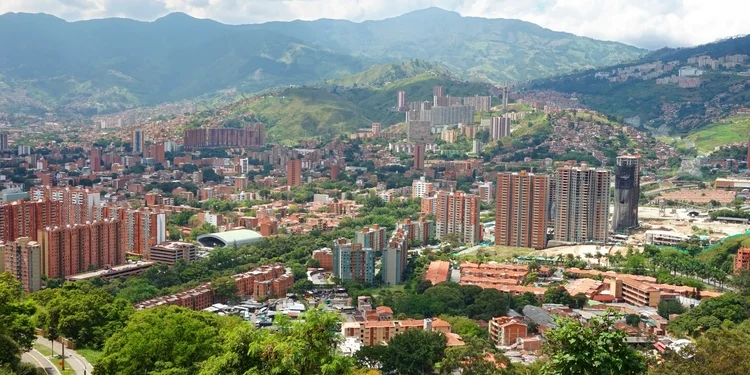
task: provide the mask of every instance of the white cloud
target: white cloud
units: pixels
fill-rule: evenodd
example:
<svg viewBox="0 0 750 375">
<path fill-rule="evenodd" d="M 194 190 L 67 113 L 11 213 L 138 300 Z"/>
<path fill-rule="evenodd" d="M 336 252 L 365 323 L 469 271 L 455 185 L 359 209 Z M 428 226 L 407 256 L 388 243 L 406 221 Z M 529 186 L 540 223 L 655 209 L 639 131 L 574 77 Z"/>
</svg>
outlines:
<svg viewBox="0 0 750 375">
<path fill-rule="evenodd" d="M 227 23 L 254 23 L 277 20 L 332 18 L 359 21 L 392 17 L 414 10 L 435 6 L 459 12 L 463 15 L 492 18 L 517 18 L 536 23 L 550 29 L 569 32 L 598 39 L 613 40 L 649 48 L 658 48 L 664 46 L 683 46 L 707 43 L 721 38 L 750 32 L 746 19 L 750 11 L 750 1 L 735 0 L 475 0 L 1 0 L 0 13 L 15 11 L 51 13 L 67 20 L 75 20 L 108 17 L 127 17 L 150 21 L 171 12 L 184 12 L 196 17 L 213 19 Z"/>
</svg>

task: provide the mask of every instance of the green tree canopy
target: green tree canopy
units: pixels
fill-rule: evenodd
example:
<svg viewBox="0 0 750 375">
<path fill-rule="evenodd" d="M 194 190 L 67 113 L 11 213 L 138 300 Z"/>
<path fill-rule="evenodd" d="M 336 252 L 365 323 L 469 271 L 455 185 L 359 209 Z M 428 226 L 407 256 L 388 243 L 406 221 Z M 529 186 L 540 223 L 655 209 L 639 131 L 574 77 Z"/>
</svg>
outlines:
<svg viewBox="0 0 750 375">
<path fill-rule="evenodd" d="M 544 375 L 633 375 L 643 374 L 646 370 L 646 363 L 644 358 L 640 353 L 629 347 L 625 341 L 626 333 L 612 328 L 616 315 L 610 312 L 606 315 L 592 318 L 587 325 L 571 319 L 557 319 L 558 327 L 546 331 L 544 335 L 547 340 L 544 351 L 550 357 L 543 370 Z"/>
<path fill-rule="evenodd" d="M 35 306 L 32 300 L 27 299 L 22 286 L 9 272 L 2 272 L 0 276 L 0 368 L 7 366 L 14 371 L 20 367 L 21 351 L 30 348 L 35 337 L 31 317 L 35 312 Z"/>
</svg>

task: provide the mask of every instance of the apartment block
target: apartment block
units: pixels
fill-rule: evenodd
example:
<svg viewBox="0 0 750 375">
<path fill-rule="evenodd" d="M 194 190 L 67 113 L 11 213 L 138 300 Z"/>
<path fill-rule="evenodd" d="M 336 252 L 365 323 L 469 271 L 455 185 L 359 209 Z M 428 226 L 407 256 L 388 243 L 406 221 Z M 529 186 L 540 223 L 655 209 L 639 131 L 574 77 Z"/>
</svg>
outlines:
<svg viewBox="0 0 750 375">
<path fill-rule="evenodd" d="M 403 272 L 406 266 L 408 257 L 408 237 L 406 232 L 402 229 L 396 229 L 393 233 L 386 247 L 383 249 L 381 265 L 381 271 L 384 283 L 391 285 L 397 285 L 402 283 L 403 279 Z"/>
<path fill-rule="evenodd" d="M 112 267 L 125 263 L 125 247 L 126 241 L 124 223 L 118 219 L 106 219 L 86 224 L 76 224 L 40 229 L 37 236 L 42 255 L 41 260 L 42 273 L 50 278 L 62 278 L 92 270 Z"/>
<path fill-rule="evenodd" d="M 480 218 L 480 205 L 478 196 L 471 194 L 467 194 L 461 191 L 450 193 L 442 191 L 437 193 L 436 208 L 436 238 L 440 239 L 449 234 L 457 234 L 460 241 L 464 243 L 475 244 L 481 241 Z"/>
<path fill-rule="evenodd" d="M 458 106 L 440 107 L 433 107 L 430 111 L 430 120 L 431 126 L 455 125 L 460 124 L 474 124 L 474 106 Z"/>
<path fill-rule="evenodd" d="M 22 237 L 6 243 L 0 242 L 0 252 L 3 256 L 4 270 L 10 272 L 14 278 L 21 282 L 25 291 L 31 293 L 41 289 L 42 274 L 41 263 L 41 252 L 39 244 L 28 237 Z"/>
<path fill-rule="evenodd" d="M 435 191 L 434 184 L 431 182 L 427 182 L 423 176 L 418 180 L 414 180 L 412 184 L 412 198 L 422 198 L 427 195 Z"/>
<path fill-rule="evenodd" d="M 740 248 L 737 253 L 735 257 L 734 264 L 734 273 L 738 273 L 742 270 L 750 270 L 750 248 Z"/>
<path fill-rule="evenodd" d="M 184 148 L 188 150 L 217 147 L 237 147 L 242 148 L 263 147 L 265 144 L 265 136 L 264 125 L 260 123 L 247 124 L 244 129 L 226 128 L 211 128 L 191 129 L 185 130 L 183 136 Z"/>
<path fill-rule="evenodd" d="M 501 138 L 511 136 L 511 123 L 510 118 L 504 117 L 491 117 L 490 134 L 491 140 L 497 140 Z"/>
<path fill-rule="evenodd" d="M 126 246 L 127 252 L 143 255 L 147 258 L 149 257 L 150 248 L 166 241 L 166 215 L 163 211 L 146 208 L 135 210 L 121 211 L 126 230 Z"/>
<path fill-rule="evenodd" d="M 407 121 L 407 137 L 409 141 L 414 143 L 421 144 L 431 143 L 435 141 L 435 136 L 431 132 L 431 122 L 428 120 L 418 120 L 416 119 L 414 120 Z"/>
<path fill-rule="evenodd" d="M 542 249 L 546 247 L 547 239 L 547 207 L 549 191 L 549 177 L 540 175 L 536 175 L 524 171 L 517 173 L 498 173 L 496 202 L 495 244 L 501 246 L 509 246 Z"/>
<path fill-rule="evenodd" d="M 354 243 L 362 246 L 362 248 L 368 248 L 377 251 L 383 251 L 386 246 L 386 237 L 385 228 L 381 228 L 378 224 L 374 224 L 370 227 L 363 227 L 360 231 L 356 231 Z"/>
<path fill-rule="evenodd" d="M 94 207 L 100 205 L 101 201 L 100 192 L 89 189 L 82 188 L 40 186 L 30 188 L 29 195 L 31 201 L 35 201 L 47 199 L 56 202 L 61 202 L 61 225 L 74 224 L 83 224 L 93 219 L 93 213 Z"/>
<path fill-rule="evenodd" d="M 149 253 L 149 260 L 168 265 L 173 267 L 178 261 L 183 261 L 187 263 L 197 260 L 197 244 L 175 241 L 170 241 L 151 247 Z"/>
<path fill-rule="evenodd" d="M 602 169 L 592 169 L 584 164 L 580 167 L 565 166 L 557 169 L 555 180 L 556 191 L 555 198 L 557 215 L 555 221 L 555 233 L 554 237 L 556 241 L 575 243 L 605 243 L 608 237 L 609 228 L 610 176 L 609 171 Z"/>
<path fill-rule="evenodd" d="M 37 240 L 37 231 L 42 228 L 49 226 L 60 226 L 64 222 L 61 214 L 62 208 L 62 203 L 49 200 L 50 199 L 38 199 L 40 200 L 26 201 L 21 200 L 0 205 L 0 240 L 7 242 L 14 241 L 19 238 L 24 237 L 28 237 L 32 240 Z"/>
<path fill-rule="evenodd" d="M 281 297 L 285 296 L 293 287 L 294 282 L 292 274 L 286 273 L 283 264 L 276 263 L 256 268 L 247 272 L 230 276 L 237 282 L 237 297 L 250 297 L 256 300 Z M 202 310 L 217 302 L 224 302 L 217 299 L 211 287 L 211 283 L 204 283 L 197 287 L 186 291 L 145 301 L 135 305 L 137 310 L 169 305 L 179 306 L 194 310 Z"/>
<path fill-rule="evenodd" d="M 413 168 L 417 170 L 423 170 L 424 168 L 425 152 L 425 146 L 422 144 L 418 144 L 414 145 L 414 161 Z"/>
<path fill-rule="evenodd" d="M 333 242 L 332 251 L 333 249 L 333 276 L 343 280 L 350 280 L 367 283 L 373 283 L 375 274 L 375 251 L 369 248 L 363 248 L 361 244 L 353 243 L 343 238 L 339 238 Z"/>
<path fill-rule="evenodd" d="M 424 217 L 420 217 L 417 221 L 413 221 L 407 217 L 402 223 L 397 223 L 397 230 L 402 230 L 406 233 L 408 242 L 416 241 L 418 243 L 423 246 L 428 244 L 430 239 L 434 237 L 435 233 L 435 226 L 434 222 L 428 220 Z"/>
<path fill-rule="evenodd" d="M 143 130 L 137 129 L 132 131 L 132 152 L 136 154 L 140 154 L 144 152 L 145 146 L 145 135 Z"/>
<path fill-rule="evenodd" d="M 495 191 L 494 186 L 491 182 L 483 182 L 478 187 L 478 193 L 481 202 L 489 204 L 493 202 L 494 196 Z"/>
<path fill-rule="evenodd" d="M 320 266 L 324 271 L 331 272 L 333 269 L 333 253 L 331 249 L 327 248 L 317 250 L 313 251 L 312 258 L 318 261 Z"/>
<path fill-rule="evenodd" d="M 435 215 L 437 211 L 437 195 L 425 195 L 421 200 L 421 214 L 426 216 Z"/>
<path fill-rule="evenodd" d="M 495 345 L 501 347 L 505 347 L 513 345 L 517 343 L 519 339 L 529 337 L 527 325 L 520 319 L 506 316 L 492 318 L 489 323 L 489 336 L 491 342 Z"/>
<path fill-rule="evenodd" d="M 452 333 L 452 327 L 448 322 L 435 318 L 437 319 L 413 320 L 377 321 L 353 322 L 347 322 L 342 324 L 342 335 L 346 338 L 357 338 L 366 346 L 384 345 L 397 335 L 412 329 L 420 329 L 433 332 L 441 332 L 447 336 Z"/>
<path fill-rule="evenodd" d="M 302 160 L 297 159 L 287 161 L 287 186 L 293 187 L 300 186 L 302 182 Z"/>
</svg>

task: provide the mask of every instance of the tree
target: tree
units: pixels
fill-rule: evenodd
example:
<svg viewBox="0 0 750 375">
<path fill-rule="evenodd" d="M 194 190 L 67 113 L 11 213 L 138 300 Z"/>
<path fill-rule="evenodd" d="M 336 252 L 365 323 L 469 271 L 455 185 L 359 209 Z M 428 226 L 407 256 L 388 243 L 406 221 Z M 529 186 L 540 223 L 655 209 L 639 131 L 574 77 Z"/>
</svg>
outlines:
<svg viewBox="0 0 750 375">
<path fill-rule="evenodd" d="M 94 375 L 108 375 L 113 374 L 131 375 L 153 373 L 194 374 L 199 371 L 201 362 L 220 352 L 219 320 L 225 318 L 207 313 L 197 312 L 174 306 L 167 306 L 137 311 L 130 319 L 125 327 L 107 340 L 101 357 L 94 369 Z"/>
<path fill-rule="evenodd" d="M 220 354 L 211 358 L 202 366 L 201 375 L 281 374 L 290 375 L 322 374 L 343 375 L 351 373 L 354 368 L 354 360 L 337 354 L 339 317 L 334 314 L 317 309 L 310 309 L 302 315 L 302 320 L 293 324 L 287 316 L 277 316 L 275 324 L 280 328 L 276 331 L 256 329 L 248 324 L 243 323 L 230 331 L 225 343 L 219 348 Z"/>
<path fill-rule="evenodd" d="M 381 371 L 385 374 L 414 375 L 431 374 L 434 370 L 434 366 L 443 359 L 446 347 L 446 339 L 443 333 L 420 330 L 409 330 L 394 337 L 389 341 L 385 354 L 381 359 Z"/>
<path fill-rule="evenodd" d="M 34 328 L 30 318 L 36 311 L 33 301 L 27 299 L 21 283 L 14 278 L 9 272 L 2 272 L 0 276 L 0 368 L 6 366 L 14 370 L 19 369 L 21 357 L 21 350 L 28 350 L 31 346 L 34 339 Z"/>
<path fill-rule="evenodd" d="M 627 325 L 634 327 L 638 327 L 639 324 L 641 320 L 639 315 L 635 314 L 629 314 L 625 316 L 625 319 Z"/>
<path fill-rule="evenodd" d="M 750 318 L 750 298 L 734 293 L 727 293 L 721 296 L 704 300 L 697 306 L 669 322 L 668 331 L 679 336 L 682 335 L 689 335 L 695 337 L 712 328 L 717 328 L 721 326 L 723 322 L 727 321 L 735 323 L 740 323 Z"/>
<path fill-rule="evenodd" d="M 666 355 L 663 362 L 655 366 L 648 374 L 653 375 L 681 375 L 685 374 L 698 375 L 712 375 L 716 374 L 727 375 L 744 375 L 750 367 L 750 321 L 746 321 L 741 324 L 733 327 L 729 325 L 711 329 L 696 341 L 695 345 L 685 348 L 680 353 L 671 352 Z"/>
<path fill-rule="evenodd" d="M 556 287 L 551 287 L 547 289 L 544 294 L 544 303 L 555 304 L 561 304 L 570 306 L 575 303 L 573 299 L 564 287 L 560 286 Z"/>
<path fill-rule="evenodd" d="M 214 291 L 214 295 L 217 299 L 231 301 L 235 302 L 237 299 L 236 295 L 238 290 L 237 283 L 233 278 L 226 276 L 220 277 L 212 281 L 210 288 Z"/>
<path fill-rule="evenodd" d="M 592 318 L 587 325 L 568 318 L 556 320 L 558 327 L 546 331 L 544 335 L 547 341 L 543 351 L 549 356 L 549 360 L 544 367 L 543 374 L 548 375 L 578 375 L 582 374 L 593 375 L 632 375 L 643 374 L 647 368 L 645 359 L 640 353 L 629 347 L 625 341 L 626 333 L 613 329 L 612 326 L 617 316 L 611 312 L 602 316 Z"/>
<path fill-rule="evenodd" d="M 657 310 L 658 314 L 663 318 L 668 319 L 670 315 L 675 314 L 681 314 L 685 312 L 685 309 L 679 301 L 675 300 L 662 300 L 658 305 Z"/>
</svg>

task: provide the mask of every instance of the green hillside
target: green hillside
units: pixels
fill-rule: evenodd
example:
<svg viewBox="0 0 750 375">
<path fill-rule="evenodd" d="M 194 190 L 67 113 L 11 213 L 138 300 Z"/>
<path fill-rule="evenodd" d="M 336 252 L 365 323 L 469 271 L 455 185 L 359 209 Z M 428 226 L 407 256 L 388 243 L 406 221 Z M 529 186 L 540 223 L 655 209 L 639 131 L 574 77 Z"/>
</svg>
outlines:
<svg viewBox="0 0 750 375">
<path fill-rule="evenodd" d="M 286 89 L 277 94 L 257 100 L 249 100 L 232 105 L 231 117 L 238 118 L 251 114 L 266 124 L 267 134 L 271 140 L 281 142 L 293 142 L 297 140 L 322 136 L 329 138 L 342 134 L 354 132 L 363 127 L 369 127 L 372 122 L 381 122 L 385 127 L 404 121 L 404 114 L 394 110 L 398 91 L 405 90 L 408 100 L 431 100 L 433 86 L 441 85 L 445 87 L 447 93 L 454 96 L 487 95 L 491 86 L 484 84 L 463 82 L 430 72 L 426 72 L 410 78 L 396 81 L 384 87 L 377 88 L 303 87 Z"/>
<path fill-rule="evenodd" d="M 366 119 L 355 104 L 347 101 L 340 96 L 318 89 L 306 88 L 285 89 L 280 95 L 269 97 L 240 106 L 235 109 L 235 114 L 253 113 L 266 124 L 268 138 L 272 140 L 281 142 L 321 136 L 331 138 L 349 132 L 355 131 L 361 127 L 369 126 L 371 122 Z"/>
<path fill-rule="evenodd" d="M 746 36 L 690 48 L 658 50 L 636 62 L 614 66 L 606 69 L 592 70 L 531 82 L 527 87 L 533 90 L 552 90 L 576 96 L 582 104 L 600 112 L 622 119 L 638 116 L 643 124 L 651 128 L 657 128 L 665 124 L 674 134 L 685 134 L 717 121 L 738 107 L 750 106 L 750 63 L 732 67 L 721 67 L 714 69 L 703 67 L 703 73 L 700 77 L 700 88 L 681 88 L 676 84 L 657 85 L 655 78 L 644 79 L 630 78 L 623 82 L 611 82 L 607 79 L 595 77 L 597 73 L 616 75 L 615 70 L 622 68 L 635 67 L 641 64 L 657 61 L 667 62 L 678 61 L 680 65 L 669 72 L 663 73 L 658 77 L 667 77 L 678 74 L 678 68 L 687 66 L 687 59 L 696 56 L 707 55 L 715 59 L 729 55 L 740 54 L 750 55 L 750 36 Z"/>
<path fill-rule="evenodd" d="M 362 72 L 352 75 L 326 81 L 326 84 L 348 87 L 373 86 L 382 86 L 388 83 L 392 83 L 397 81 L 414 77 L 424 73 L 435 73 L 445 75 L 450 74 L 446 68 L 439 65 L 431 63 L 418 59 L 398 63 L 382 64 L 374 66 Z"/>
<path fill-rule="evenodd" d="M 686 138 L 695 143 L 695 147 L 701 152 L 707 153 L 713 151 L 716 147 L 739 142 L 747 142 L 750 131 L 750 115 L 741 115 L 728 118 L 712 124 L 690 133 Z"/>
<path fill-rule="evenodd" d="M 152 22 L 143 22 L 126 19 L 104 19 L 70 22 L 48 15 L 9 13 L 0 17 L 0 111 L 87 115 L 192 98 L 233 88 L 243 93 L 255 93 L 277 87 L 309 84 L 342 77 L 347 78 L 329 83 L 350 87 L 365 85 L 379 86 L 385 83 L 430 72 L 446 74 L 446 67 L 462 79 L 487 82 L 519 81 L 614 64 L 640 57 L 646 51 L 618 43 L 600 41 L 545 29 L 530 23 L 516 20 L 461 17 L 458 13 L 432 8 L 384 20 L 357 23 L 337 20 L 297 21 L 247 25 L 228 25 L 175 13 Z M 366 71 L 375 64 L 386 64 Z"/>
</svg>

